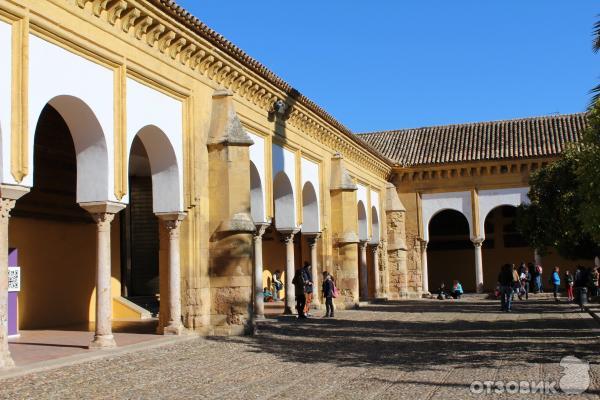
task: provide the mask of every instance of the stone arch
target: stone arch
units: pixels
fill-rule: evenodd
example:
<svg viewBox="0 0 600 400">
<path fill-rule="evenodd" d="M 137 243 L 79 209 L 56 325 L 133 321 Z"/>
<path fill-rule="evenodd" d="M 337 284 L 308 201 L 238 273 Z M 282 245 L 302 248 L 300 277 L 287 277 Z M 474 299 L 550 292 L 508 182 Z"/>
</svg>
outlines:
<svg viewBox="0 0 600 400">
<path fill-rule="evenodd" d="M 167 135 L 159 128 L 153 125 L 147 125 L 139 130 L 136 135 L 142 143 L 147 153 L 149 161 L 152 178 L 153 212 L 158 213 L 166 213 L 181 212 L 181 202 L 180 193 L 181 183 L 179 180 L 179 168 L 176 155 L 173 147 Z"/>
<path fill-rule="evenodd" d="M 295 203 L 293 187 L 289 178 L 285 172 L 281 171 L 275 176 L 273 186 L 273 193 L 275 209 L 275 227 L 279 230 L 293 229 L 296 227 L 295 214 Z"/>
<path fill-rule="evenodd" d="M 362 200 L 360 200 L 357 205 L 358 209 L 358 235 L 360 241 L 368 241 L 368 222 L 366 210 L 365 206 Z"/>
<path fill-rule="evenodd" d="M 378 244 L 380 240 L 380 233 L 379 214 L 376 206 L 372 206 L 371 209 L 371 220 L 372 232 L 371 243 L 374 244 Z"/>
<path fill-rule="evenodd" d="M 265 216 L 264 205 L 263 186 L 262 181 L 258 170 L 256 166 L 253 161 L 250 161 L 250 197 L 251 215 L 254 222 L 265 222 Z"/>
<path fill-rule="evenodd" d="M 82 100 L 76 97 L 68 95 L 60 95 L 53 98 L 47 103 L 59 113 L 67 125 L 71 135 L 75 149 L 77 169 L 76 188 L 76 202 L 81 203 L 110 200 L 109 173 L 109 159 L 106 138 L 100 123 L 91 108 Z"/>
<path fill-rule="evenodd" d="M 303 212 L 303 220 L 302 229 L 304 233 L 320 232 L 319 223 L 319 210 L 317 194 L 312 183 L 307 181 L 304 185 L 302 192 Z"/>
<path fill-rule="evenodd" d="M 436 291 L 442 281 L 448 287 L 454 279 L 459 280 L 466 291 L 475 291 L 475 270 L 473 266 L 475 261 L 473 247 L 470 236 L 470 228 L 466 216 L 458 210 L 446 208 L 431 216 L 427 229 L 430 233 L 429 242 L 427 247 L 429 288 Z"/>
<path fill-rule="evenodd" d="M 529 203 L 529 199 L 527 195 L 529 189 L 525 186 L 520 188 L 514 188 L 491 190 L 483 190 L 479 191 L 479 217 L 480 231 L 482 238 L 485 238 L 485 228 L 484 224 L 487 217 L 495 208 L 503 206 L 510 206 L 517 207 L 520 205 Z"/>
<path fill-rule="evenodd" d="M 470 237 L 474 239 L 474 234 L 472 212 L 471 192 L 466 191 L 464 192 L 452 192 L 446 193 L 422 194 L 422 215 L 423 239 L 429 242 L 429 225 L 434 216 L 445 210 L 452 210 L 457 211 L 465 217 L 468 223 Z"/>
</svg>

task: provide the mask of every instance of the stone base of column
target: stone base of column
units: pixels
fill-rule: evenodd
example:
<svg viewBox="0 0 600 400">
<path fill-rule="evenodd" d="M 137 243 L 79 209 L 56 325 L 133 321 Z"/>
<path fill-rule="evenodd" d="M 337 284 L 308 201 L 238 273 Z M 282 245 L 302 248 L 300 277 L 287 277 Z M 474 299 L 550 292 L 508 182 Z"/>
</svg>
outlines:
<svg viewBox="0 0 600 400">
<path fill-rule="evenodd" d="M 296 313 L 289 307 L 289 306 L 285 306 L 283 315 L 292 315 Z"/>
<path fill-rule="evenodd" d="M 477 293 L 479 294 L 484 293 L 484 289 L 483 284 L 479 284 L 476 290 Z"/>
<path fill-rule="evenodd" d="M 11 368 L 15 366 L 14 362 L 9 352 L 3 352 L 0 356 L 0 370 L 2 369 L 6 369 Z"/>
<path fill-rule="evenodd" d="M 252 317 L 256 320 L 264 320 L 265 318 L 264 314 L 259 314 L 261 315 L 255 315 Z"/>
<path fill-rule="evenodd" d="M 93 341 L 89 344 L 88 348 L 91 349 L 108 349 L 116 347 L 117 345 L 114 339 L 114 335 L 95 335 Z"/>
<path fill-rule="evenodd" d="M 177 324 L 179 325 L 170 325 L 163 328 L 163 330 L 162 334 L 166 336 L 178 336 L 183 334 L 185 330 L 184 326 L 181 324 Z"/>
</svg>

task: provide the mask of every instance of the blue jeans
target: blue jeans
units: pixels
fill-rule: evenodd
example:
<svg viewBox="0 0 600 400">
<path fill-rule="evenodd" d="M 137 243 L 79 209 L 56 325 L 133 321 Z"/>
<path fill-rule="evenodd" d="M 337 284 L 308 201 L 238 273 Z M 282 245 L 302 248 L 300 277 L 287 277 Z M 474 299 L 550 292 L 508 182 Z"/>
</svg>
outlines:
<svg viewBox="0 0 600 400">
<path fill-rule="evenodd" d="M 501 302 L 502 310 L 510 310 L 511 306 L 513 290 L 512 286 L 503 286 L 500 288 L 501 296 Z"/>
<path fill-rule="evenodd" d="M 542 281 L 541 277 L 539 274 L 535 279 L 535 287 L 536 291 L 543 292 Z"/>
</svg>

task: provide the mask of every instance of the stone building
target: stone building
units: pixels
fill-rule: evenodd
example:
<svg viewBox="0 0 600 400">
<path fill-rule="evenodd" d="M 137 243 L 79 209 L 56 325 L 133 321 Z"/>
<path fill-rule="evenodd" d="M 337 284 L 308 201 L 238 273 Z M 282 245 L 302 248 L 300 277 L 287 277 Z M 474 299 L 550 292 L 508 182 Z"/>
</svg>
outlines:
<svg viewBox="0 0 600 400">
<path fill-rule="evenodd" d="M 282 270 L 286 287 L 285 312 L 292 312 L 294 295 L 288 276 L 305 261 L 309 261 L 317 278 L 324 271 L 332 272 L 342 293 L 336 307 L 355 307 L 361 299 L 417 297 L 428 290 L 432 278 L 460 277 L 471 290 L 492 286 L 494 270 L 503 255 L 491 253 L 514 232 L 502 230 L 504 215 L 492 210 L 526 201 L 528 173 L 557 157 L 566 142 L 579 139 L 586 117 L 577 115 L 356 135 L 253 58 L 170 0 L 3 0 L 0 4 L 0 244 L 0 367 L 13 365 L 7 346 L 7 253 L 16 248 L 22 277 L 18 311 L 20 328 L 33 329 L 95 321 L 94 347 L 114 347 L 111 320 L 141 318 L 151 312 L 159 313 L 159 333 L 179 334 L 185 329 L 220 335 L 241 334 L 264 312 L 260 292 L 274 270 Z M 451 214 L 435 233 L 431 228 L 447 209 L 460 212 L 467 223 Z M 511 259 L 533 257 L 533 250 L 522 246 L 511 248 Z M 456 247 L 456 233 L 472 248 Z"/>
</svg>

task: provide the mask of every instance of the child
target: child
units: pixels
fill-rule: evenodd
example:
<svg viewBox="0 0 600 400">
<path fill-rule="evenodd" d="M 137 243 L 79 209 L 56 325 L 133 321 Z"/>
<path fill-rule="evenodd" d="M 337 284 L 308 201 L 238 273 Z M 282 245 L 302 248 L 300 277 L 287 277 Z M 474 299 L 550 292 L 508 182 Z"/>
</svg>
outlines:
<svg viewBox="0 0 600 400">
<path fill-rule="evenodd" d="M 263 298 L 264 302 L 272 302 L 273 300 L 273 296 L 271 291 L 269 291 L 267 287 L 264 287 L 263 294 Z"/>
<path fill-rule="evenodd" d="M 452 297 L 455 299 L 460 299 L 462 294 L 463 294 L 463 289 L 461 284 L 456 280 L 453 281 Z"/>
<path fill-rule="evenodd" d="M 326 313 L 325 317 L 334 318 L 333 298 L 335 293 L 335 285 L 332 279 L 331 275 L 327 274 L 323 283 L 322 288 L 323 297 L 327 300 L 325 301 L 326 307 Z"/>
</svg>

